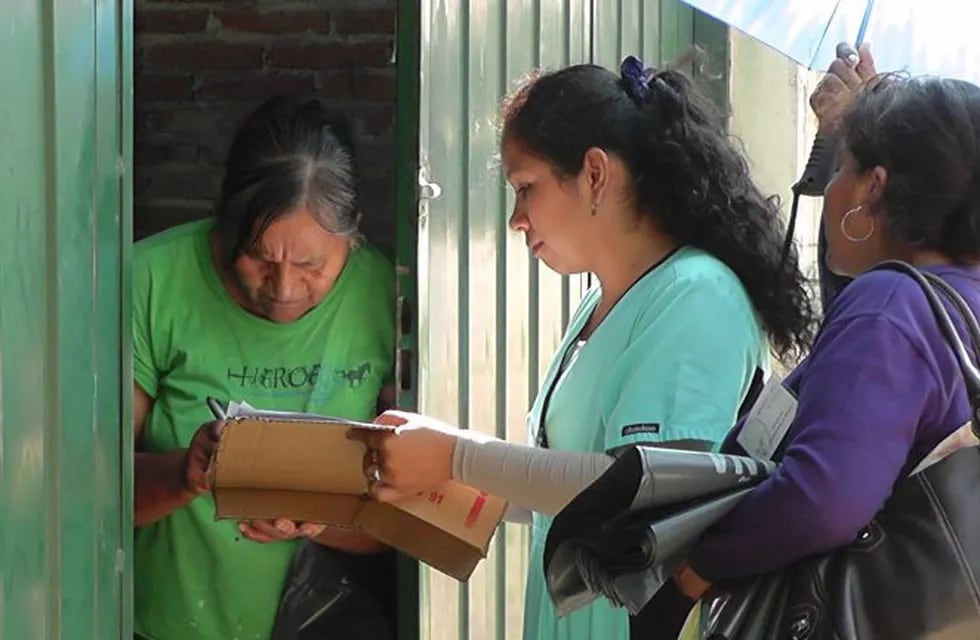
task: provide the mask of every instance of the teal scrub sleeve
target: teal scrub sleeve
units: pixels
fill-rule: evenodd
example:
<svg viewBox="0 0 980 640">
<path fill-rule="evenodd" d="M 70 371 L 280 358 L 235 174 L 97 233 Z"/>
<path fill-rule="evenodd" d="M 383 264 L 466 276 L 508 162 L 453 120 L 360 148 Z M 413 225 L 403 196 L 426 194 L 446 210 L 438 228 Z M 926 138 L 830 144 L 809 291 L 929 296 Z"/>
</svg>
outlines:
<svg viewBox="0 0 980 640">
<path fill-rule="evenodd" d="M 626 349 L 603 382 L 601 408 L 605 451 L 613 451 L 624 446 L 687 440 L 709 441 L 717 447 L 734 424 L 738 409 L 750 387 L 753 375 L 764 352 L 763 335 L 745 293 L 733 290 L 730 281 L 704 277 L 672 283 L 671 302 L 654 313 L 641 315 Z"/>
</svg>

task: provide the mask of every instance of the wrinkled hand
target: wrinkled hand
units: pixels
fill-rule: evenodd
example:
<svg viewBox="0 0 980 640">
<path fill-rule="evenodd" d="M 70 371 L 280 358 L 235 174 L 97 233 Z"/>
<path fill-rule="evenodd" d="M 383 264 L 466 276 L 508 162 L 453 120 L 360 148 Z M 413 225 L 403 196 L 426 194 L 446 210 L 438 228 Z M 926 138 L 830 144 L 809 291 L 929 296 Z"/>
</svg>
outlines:
<svg viewBox="0 0 980 640">
<path fill-rule="evenodd" d="M 327 525 L 304 522 L 296 522 L 292 520 L 280 518 L 275 520 L 258 520 L 242 521 L 238 523 L 238 527 L 243 536 L 252 541 L 263 543 L 267 543 L 304 538 L 312 538 L 321 534 Z"/>
<path fill-rule="evenodd" d="M 182 479 L 184 488 L 196 495 L 211 490 L 209 470 L 212 457 L 217 448 L 220 435 L 225 425 L 225 421 L 213 421 L 201 425 L 195 433 L 188 448 L 185 452 L 182 467 Z"/>
<path fill-rule="evenodd" d="M 862 44 L 857 52 L 848 43 L 839 43 L 837 47 L 837 57 L 830 66 L 827 73 L 821 80 L 810 97 L 810 105 L 818 119 L 820 134 L 836 135 L 839 131 L 844 114 L 852 102 L 859 88 L 877 74 L 874 61 L 868 43 Z"/>
<path fill-rule="evenodd" d="M 678 587 L 685 596 L 694 600 L 698 600 L 702 598 L 707 591 L 711 588 L 712 584 L 702 578 L 689 566 L 685 563 L 674 575 L 674 579 Z"/>
<path fill-rule="evenodd" d="M 376 418 L 375 423 L 397 427 L 393 432 L 374 431 L 366 429 L 352 429 L 347 437 L 365 442 L 367 449 L 364 459 L 364 470 L 372 489 L 373 496 L 380 502 L 392 502 L 436 488 L 452 478 L 452 459 L 456 441 L 456 428 L 432 418 L 412 413 L 397 411 L 387 411 Z"/>
</svg>

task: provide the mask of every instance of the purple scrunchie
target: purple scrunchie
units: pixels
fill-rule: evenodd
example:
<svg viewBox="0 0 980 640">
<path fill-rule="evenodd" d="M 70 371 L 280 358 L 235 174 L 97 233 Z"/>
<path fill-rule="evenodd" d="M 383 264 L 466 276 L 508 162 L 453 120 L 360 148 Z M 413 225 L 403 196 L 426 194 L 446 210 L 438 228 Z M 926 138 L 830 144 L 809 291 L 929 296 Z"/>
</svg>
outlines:
<svg viewBox="0 0 980 640">
<path fill-rule="evenodd" d="M 651 68 L 645 68 L 642 62 L 634 56 L 630 55 L 623 59 L 620 68 L 621 79 L 623 80 L 627 92 L 638 104 L 642 104 L 648 101 L 652 92 L 650 84 L 656 72 Z"/>
</svg>

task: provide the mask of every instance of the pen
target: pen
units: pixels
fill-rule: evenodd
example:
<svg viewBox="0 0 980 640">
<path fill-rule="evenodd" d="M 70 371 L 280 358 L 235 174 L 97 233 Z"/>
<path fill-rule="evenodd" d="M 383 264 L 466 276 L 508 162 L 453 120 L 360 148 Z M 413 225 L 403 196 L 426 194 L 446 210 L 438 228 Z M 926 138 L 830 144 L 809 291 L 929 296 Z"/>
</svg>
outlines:
<svg viewBox="0 0 980 640">
<path fill-rule="evenodd" d="M 221 420 L 225 419 L 227 416 L 224 410 L 219 402 L 216 398 L 209 396 L 206 400 L 207 405 L 216 419 Z"/>
</svg>

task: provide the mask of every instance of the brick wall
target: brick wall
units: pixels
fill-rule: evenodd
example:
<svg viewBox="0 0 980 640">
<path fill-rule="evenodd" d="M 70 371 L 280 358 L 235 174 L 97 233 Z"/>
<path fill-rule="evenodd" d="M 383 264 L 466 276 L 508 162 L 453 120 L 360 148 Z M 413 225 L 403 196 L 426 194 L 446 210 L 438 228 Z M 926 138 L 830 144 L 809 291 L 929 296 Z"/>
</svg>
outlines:
<svg viewBox="0 0 980 640">
<path fill-rule="evenodd" d="M 284 91 L 319 91 L 354 120 L 362 169 L 364 229 L 370 238 L 389 246 L 394 246 L 394 130 L 396 78 L 393 56 L 396 0 L 227 0 L 223 2 L 184 0 L 135 0 L 134 103 L 134 232 L 137 238 L 189 220 L 209 215 L 220 185 L 224 155 L 236 127 L 247 112 L 272 94 Z"/>
</svg>

